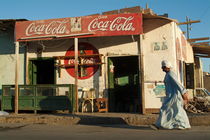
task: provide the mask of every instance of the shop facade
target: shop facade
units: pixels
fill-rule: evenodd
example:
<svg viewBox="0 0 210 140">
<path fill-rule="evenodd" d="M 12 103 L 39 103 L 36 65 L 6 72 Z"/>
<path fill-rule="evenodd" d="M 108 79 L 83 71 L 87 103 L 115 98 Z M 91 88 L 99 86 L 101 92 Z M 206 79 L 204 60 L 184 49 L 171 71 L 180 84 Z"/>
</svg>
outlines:
<svg viewBox="0 0 210 140">
<path fill-rule="evenodd" d="M 76 103 L 78 111 L 81 111 L 80 100 L 83 95 L 83 89 L 94 89 L 95 93 L 95 98 L 104 98 L 108 99 L 109 111 L 114 112 L 140 112 L 140 107 L 139 68 L 139 55 L 140 35 L 142 32 L 142 14 L 138 13 L 134 13 L 132 14 L 105 15 L 69 18 L 37 21 L 17 22 L 16 25 L 16 40 L 19 45 L 25 45 L 27 49 L 26 61 L 26 75 L 25 79 L 29 85 L 34 84 L 73 84 L 77 85 L 77 90 Z"/>
<path fill-rule="evenodd" d="M 163 82 L 164 74 L 161 69 L 161 60 L 167 60 L 171 61 L 174 70 L 183 84 L 191 85 L 193 83 L 187 83 L 188 80 L 187 75 L 194 76 L 186 67 L 194 62 L 192 48 L 186 40 L 176 21 L 163 17 L 138 13 L 132 13 L 128 14 L 104 15 L 71 18 L 55 19 L 32 21 L 27 21 L 17 22 L 15 27 L 16 35 L 16 58 L 24 61 L 16 61 L 18 66 L 10 72 L 23 73 L 18 75 L 17 81 L 15 82 L 16 86 L 22 83 L 26 85 L 67 84 L 72 84 L 76 85 L 77 92 L 75 92 L 76 106 L 76 111 L 81 111 L 79 103 L 83 95 L 83 89 L 94 89 L 95 93 L 95 98 L 104 98 L 108 99 L 108 112 L 125 112 L 150 113 L 157 112 L 161 105 L 165 95 Z M 25 52 L 22 59 L 18 49 L 21 45 Z M 65 96 L 67 91 L 60 91 L 59 94 Z"/>
</svg>

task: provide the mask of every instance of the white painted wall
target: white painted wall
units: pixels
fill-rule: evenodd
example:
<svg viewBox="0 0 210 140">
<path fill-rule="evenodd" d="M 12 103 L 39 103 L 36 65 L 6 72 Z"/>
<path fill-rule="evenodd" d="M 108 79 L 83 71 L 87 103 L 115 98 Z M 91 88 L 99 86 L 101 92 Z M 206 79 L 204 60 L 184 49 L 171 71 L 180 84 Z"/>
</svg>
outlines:
<svg viewBox="0 0 210 140">
<path fill-rule="evenodd" d="M 144 62 L 144 66 L 145 94 L 145 108 L 160 108 L 164 95 L 161 91 L 158 95 L 158 93 L 155 89 L 162 85 L 164 85 L 163 82 L 165 74 L 162 70 L 161 67 L 161 61 L 163 60 L 167 60 L 171 62 L 174 70 L 175 68 L 176 70 L 175 63 L 176 58 L 175 49 L 174 39 L 173 26 L 173 22 L 169 23 L 166 22 L 168 21 L 164 21 L 157 19 L 153 19 L 155 20 L 150 19 L 152 20 L 145 20 L 144 23 L 145 25 L 144 30 L 145 34 L 143 35 L 142 44 L 144 59 L 143 57 Z M 154 45 L 159 45 L 159 50 L 155 50 L 156 46 Z M 167 47 L 164 49 L 164 42 Z M 154 27 L 153 30 L 149 28 Z"/>
<path fill-rule="evenodd" d="M 163 82 L 165 74 L 162 70 L 161 67 L 161 61 L 163 60 L 167 60 L 171 62 L 173 68 L 171 69 L 179 76 L 181 75 L 180 74 L 178 70 L 177 59 L 177 54 L 176 41 L 177 37 L 180 41 L 180 45 L 181 43 L 181 38 L 183 34 L 175 22 L 169 22 L 165 20 L 157 19 L 148 19 L 150 20 L 145 20 L 144 25 L 145 23 L 144 30 L 145 34 L 143 36 L 142 43 L 144 64 L 144 68 L 145 90 L 145 108 L 148 109 L 160 108 L 165 95 L 164 94 L 164 84 Z M 187 62 L 193 62 L 193 54 L 192 49 L 189 43 L 185 42 L 185 46 L 181 45 L 180 46 L 180 53 L 181 57 L 180 60 Z M 155 50 L 155 48 L 159 48 L 154 46 L 160 45 L 159 46 L 160 50 Z M 166 45 L 165 49 L 161 49 L 163 46 L 164 43 Z"/>
<path fill-rule="evenodd" d="M 15 82 L 15 64 L 16 64 L 15 62 L 16 58 L 14 54 L 9 54 L 7 55 L 0 55 L 0 62 L 4 62 L 0 65 L 0 85 L 9 85 L 13 84 L 14 86 Z M 23 54 L 20 54 L 20 61 L 19 78 L 19 84 L 23 84 L 24 82 L 24 58 Z"/>
<path fill-rule="evenodd" d="M 194 56 L 192 47 L 188 41 L 187 40 L 180 28 L 175 24 L 174 23 L 175 33 L 175 37 L 177 42 L 180 42 L 178 43 L 179 45 L 175 47 L 179 48 L 177 47 L 179 46 L 180 48 L 175 51 L 180 50 L 180 57 L 177 57 L 178 61 L 180 61 L 183 63 L 181 67 L 177 65 L 177 73 L 178 77 L 183 84 L 184 80 L 184 70 L 183 65 L 185 64 L 182 62 L 188 63 L 194 63 Z M 188 89 L 189 97 L 192 98 L 193 98 L 193 89 Z M 178 53 L 177 55 L 179 55 Z"/>
<path fill-rule="evenodd" d="M 181 53 L 181 57 L 180 60 L 185 61 L 187 63 L 192 63 L 194 62 L 194 58 L 192 46 L 190 44 L 187 40 L 184 34 L 183 35 L 183 31 L 174 23 L 175 34 L 175 38 L 178 39 L 180 46 Z"/>
<path fill-rule="evenodd" d="M 163 76 L 166 75 L 162 72 L 161 65 L 161 61 L 163 60 L 167 60 L 171 62 L 173 67 L 176 69 L 175 64 L 176 57 L 174 45 L 173 40 L 173 35 L 172 30 L 173 24 L 171 23 L 162 26 L 144 34 L 143 40 L 142 41 L 142 45 L 144 57 L 144 70 L 145 74 L 144 77 L 146 82 L 151 81 L 163 81 Z M 160 46 L 160 50 L 156 51 L 154 51 L 155 43 L 158 43 Z M 167 46 L 167 49 L 163 50 L 161 50 L 164 41 Z"/>
</svg>

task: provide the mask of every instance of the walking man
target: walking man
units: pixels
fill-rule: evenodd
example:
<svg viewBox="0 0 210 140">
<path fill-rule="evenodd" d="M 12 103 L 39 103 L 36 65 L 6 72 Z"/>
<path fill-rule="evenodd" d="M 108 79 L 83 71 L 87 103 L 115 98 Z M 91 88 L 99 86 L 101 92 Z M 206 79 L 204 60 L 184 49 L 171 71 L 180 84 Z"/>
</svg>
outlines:
<svg viewBox="0 0 210 140">
<path fill-rule="evenodd" d="M 155 125 L 157 126 L 155 127 L 166 129 L 187 129 L 191 128 L 188 117 L 184 108 L 183 109 L 184 104 L 188 102 L 187 91 L 181 84 L 178 80 L 176 74 L 170 69 L 172 68 L 171 63 L 166 60 L 165 60 L 163 61 L 162 62 L 162 70 L 167 73 L 166 74 L 164 80 L 165 88 L 166 92 L 166 96 L 164 101 L 160 110 L 160 114 L 158 119 Z"/>
</svg>

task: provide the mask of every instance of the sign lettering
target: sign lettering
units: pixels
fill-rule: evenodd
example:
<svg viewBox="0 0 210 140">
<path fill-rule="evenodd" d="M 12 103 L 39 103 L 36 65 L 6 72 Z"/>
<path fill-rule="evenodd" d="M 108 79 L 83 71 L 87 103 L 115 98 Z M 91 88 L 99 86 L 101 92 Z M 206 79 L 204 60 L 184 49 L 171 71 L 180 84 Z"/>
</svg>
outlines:
<svg viewBox="0 0 210 140">
<path fill-rule="evenodd" d="M 131 21 L 135 18 L 131 16 L 129 17 L 116 17 L 115 19 L 111 20 L 104 21 L 104 19 L 101 20 L 101 18 L 96 18 L 92 20 L 88 26 L 88 31 L 109 31 L 107 30 L 112 31 L 133 31 L 136 29 L 133 27 L 133 23 Z"/>
<path fill-rule="evenodd" d="M 26 29 L 25 34 L 27 35 L 25 36 L 40 35 L 46 35 L 44 34 L 49 35 L 60 34 L 64 34 L 70 32 L 67 30 L 66 23 L 69 21 L 65 21 L 65 20 L 63 21 L 53 21 L 49 23 L 45 24 L 39 24 L 34 22 L 30 24 L 29 25 Z"/>
<path fill-rule="evenodd" d="M 79 73 L 78 79 L 87 79 L 91 77 L 96 73 L 99 68 L 99 64 L 101 63 L 101 60 L 99 56 L 98 50 L 92 45 L 88 43 L 84 42 L 80 42 L 78 48 L 78 53 L 79 57 L 78 62 L 79 65 L 78 70 L 78 75 Z M 75 77 L 75 69 L 74 67 L 75 61 L 74 57 L 67 59 L 64 60 L 64 64 L 70 67 L 66 67 L 66 70 L 69 75 L 73 77 Z M 74 46 L 72 46 L 72 47 L 68 49 L 65 55 L 65 56 L 74 56 L 75 54 L 74 50 Z"/>
<path fill-rule="evenodd" d="M 46 20 L 30 21 L 26 21 L 16 22 L 15 28 L 16 34 L 16 41 L 28 41 L 36 39 L 40 39 L 49 38 L 53 36 L 58 37 L 68 37 L 66 36 L 72 37 L 76 34 L 77 37 L 84 37 L 105 36 L 128 35 L 135 35 L 143 33 L 142 26 L 142 15 L 139 13 L 134 13 L 132 14 L 122 14 L 112 15 L 94 16 L 76 17 L 72 18 L 52 19 Z"/>
</svg>

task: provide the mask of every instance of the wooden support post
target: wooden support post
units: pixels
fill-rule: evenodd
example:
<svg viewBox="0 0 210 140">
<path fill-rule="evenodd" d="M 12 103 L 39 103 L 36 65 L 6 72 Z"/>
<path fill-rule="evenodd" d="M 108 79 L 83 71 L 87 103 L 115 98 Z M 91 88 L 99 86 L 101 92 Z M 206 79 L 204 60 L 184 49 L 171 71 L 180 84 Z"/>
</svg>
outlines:
<svg viewBox="0 0 210 140">
<path fill-rule="evenodd" d="M 75 91 L 76 105 L 76 112 L 78 112 L 78 38 L 74 38 L 74 44 L 75 58 Z"/>
<path fill-rule="evenodd" d="M 61 63 L 61 60 L 59 56 L 58 59 L 58 65 L 60 65 L 56 68 L 58 68 L 58 73 L 60 79 L 61 77 L 61 65 L 60 67 Z"/>
<path fill-rule="evenodd" d="M 200 20 L 196 20 L 192 21 L 193 20 L 188 20 L 185 22 L 181 22 L 177 24 L 180 25 L 184 25 L 189 24 L 202 22 Z"/>
<path fill-rule="evenodd" d="M 19 77 L 19 42 L 15 42 L 15 52 L 16 58 L 15 73 L 15 114 L 18 114 L 18 104 L 19 106 L 18 100 L 19 94 L 18 85 L 19 81 L 18 83 Z"/>
<path fill-rule="evenodd" d="M 142 114 L 146 114 L 145 103 L 145 94 L 144 83 L 145 85 L 144 80 L 144 62 L 143 47 L 142 43 L 143 39 L 143 35 L 139 35 L 138 43 L 139 51 L 139 67 L 140 73 L 139 78 L 141 90 L 141 103 L 142 107 L 141 105 Z"/>
<path fill-rule="evenodd" d="M 210 38 L 208 37 L 204 37 L 202 38 L 192 38 L 187 40 L 190 42 L 194 42 L 198 41 L 209 40 Z"/>
</svg>

